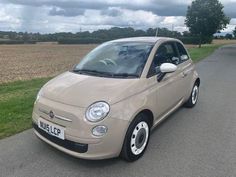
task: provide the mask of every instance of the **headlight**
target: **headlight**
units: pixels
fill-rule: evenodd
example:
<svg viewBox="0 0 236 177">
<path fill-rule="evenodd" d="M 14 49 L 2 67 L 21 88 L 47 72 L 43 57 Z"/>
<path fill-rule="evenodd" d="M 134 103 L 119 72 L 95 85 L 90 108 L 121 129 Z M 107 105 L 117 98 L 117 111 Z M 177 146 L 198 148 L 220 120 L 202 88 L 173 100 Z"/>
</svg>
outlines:
<svg viewBox="0 0 236 177">
<path fill-rule="evenodd" d="M 86 119 L 91 122 L 97 122 L 105 118 L 109 112 L 110 110 L 110 106 L 105 102 L 97 102 L 88 107 L 87 111 L 86 112 Z"/>
</svg>

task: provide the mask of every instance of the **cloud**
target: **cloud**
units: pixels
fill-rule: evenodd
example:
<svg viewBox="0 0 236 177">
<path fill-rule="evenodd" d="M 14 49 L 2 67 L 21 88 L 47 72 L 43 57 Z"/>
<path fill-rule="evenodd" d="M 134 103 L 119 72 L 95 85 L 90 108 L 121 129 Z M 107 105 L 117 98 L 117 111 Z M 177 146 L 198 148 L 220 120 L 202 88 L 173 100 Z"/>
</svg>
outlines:
<svg viewBox="0 0 236 177">
<path fill-rule="evenodd" d="M 21 23 L 21 20 L 13 14 L 12 13 L 13 9 L 16 14 L 20 12 L 21 12 L 21 8 L 14 8 L 14 6 L 10 5 L 6 5 L 4 6 L 0 6 L 0 29 L 2 30 L 6 30 L 4 31 L 10 30 L 12 31 L 20 27 Z"/>
<path fill-rule="evenodd" d="M 110 8 L 101 11 L 101 15 L 103 15 L 115 17 L 119 16 L 121 13 L 121 12 L 120 8 L 108 7 Z"/>
<path fill-rule="evenodd" d="M 235 11 L 236 6 L 236 2 L 229 2 L 231 3 L 227 3 L 226 2 L 225 7 L 224 9 L 227 15 L 232 18 L 236 18 L 236 9 Z"/>
<path fill-rule="evenodd" d="M 0 28 L 6 30 L 26 31 L 47 33 L 48 32 L 58 32 L 65 31 L 78 32 L 82 27 L 82 30 L 96 30 L 102 28 L 109 28 L 114 26 L 125 27 L 133 27 L 139 29 L 146 29 L 150 27 L 165 27 L 171 29 L 173 28 L 181 32 L 187 29 L 184 24 L 187 7 L 193 0 L 135 0 L 131 1 L 123 0 L 34 0 L 0 0 Z M 231 30 L 235 24 L 234 23 L 234 17 L 236 20 L 236 12 L 233 7 L 236 7 L 236 0 L 220 0 L 225 6 L 225 12 L 233 19 L 227 30 Z"/>
<path fill-rule="evenodd" d="M 150 11 L 160 16 L 185 16 L 187 8 L 187 6 L 193 1 L 189 0 L 184 0 L 186 1 L 178 0 L 135 0 L 131 1 L 123 0 L 70 0 L 39 0 L 35 1 L 31 0 L 1 0 L 2 3 L 9 4 L 9 3 L 19 5 L 39 7 L 43 6 L 56 7 L 60 8 L 58 15 L 72 16 L 73 14 L 76 16 L 86 9 L 102 10 L 106 10 L 112 7 L 124 8 L 132 10 L 141 10 Z M 236 18 L 236 11 L 233 9 L 236 5 L 236 0 L 222 0 L 222 2 L 225 6 L 226 11 L 232 18 Z M 54 8 L 51 13 L 53 14 L 58 12 L 56 8 Z M 73 11 L 70 15 L 69 10 Z M 75 11 L 78 10 L 78 13 Z"/>
<path fill-rule="evenodd" d="M 61 9 L 59 15 L 64 15 L 63 11 L 67 11 L 70 9 L 74 9 L 73 11 L 75 12 L 76 9 L 84 9 L 109 10 L 110 7 L 115 7 L 124 8 L 132 10 L 141 10 L 150 11 L 160 16 L 181 16 L 185 15 L 185 12 L 187 8 L 187 3 L 182 3 L 182 1 L 178 1 L 170 0 L 169 1 L 163 0 L 146 0 L 124 1 L 120 0 L 116 1 L 112 0 L 102 0 L 104 1 L 98 0 L 95 1 L 89 0 L 39 0 L 35 1 L 29 0 L 2 0 L 2 2 L 6 3 L 10 3 L 18 5 L 23 5 L 39 7 L 44 6 L 48 6 L 57 7 Z M 75 17 L 78 14 L 74 13 Z"/>
<path fill-rule="evenodd" d="M 69 8 L 63 9 L 58 7 L 54 7 L 49 11 L 49 15 L 54 16 L 62 16 L 71 17 L 81 15 L 83 15 L 85 11 L 85 9 Z"/>
</svg>

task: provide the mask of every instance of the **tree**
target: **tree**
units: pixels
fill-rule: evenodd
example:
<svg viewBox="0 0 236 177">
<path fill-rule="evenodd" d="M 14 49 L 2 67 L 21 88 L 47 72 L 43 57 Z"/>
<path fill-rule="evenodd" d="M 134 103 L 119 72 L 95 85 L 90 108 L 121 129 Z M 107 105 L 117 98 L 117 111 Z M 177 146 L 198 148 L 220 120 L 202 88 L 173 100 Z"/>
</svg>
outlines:
<svg viewBox="0 0 236 177">
<path fill-rule="evenodd" d="M 233 37 L 233 35 L 228 33 L 225 35 L 225 37 L 226 39 L 231 40 Z"/>
<path fill-rule="evenodd" d="M 208 38 L 208 39 L 213 37 L 213 34 L 225 28 L 230 21 L 230 18 L 226 16 L 223 10 L 224 6 L 218 1 L 220 0 L 194 0 L 190 6 L 188 7 L 185 24 L 189 27 L 191 34 L 199 37 L 199 47 L 201 47 L 202 41 L 204 39 Z"/>
<path fill-rule="evenodd" d="M 191 35 L 189 31 L 184 31 L 183 34 L 184 37 L 190 37 Z"/>
<path fill-rule="evenodd" d="M 234 38 L 236 38 L 236 26 L 233 32 Z"/>
</svg>

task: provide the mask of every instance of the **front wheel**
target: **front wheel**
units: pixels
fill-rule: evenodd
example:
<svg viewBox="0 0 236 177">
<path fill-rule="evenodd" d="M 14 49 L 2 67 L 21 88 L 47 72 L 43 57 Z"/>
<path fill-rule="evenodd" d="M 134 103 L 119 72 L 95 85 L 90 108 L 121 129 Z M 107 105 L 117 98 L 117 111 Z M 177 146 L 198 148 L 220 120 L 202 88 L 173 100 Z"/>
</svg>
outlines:
<svg viewBox="0 0 236 177">
<path fill-rule="evenodd" d="M 121 154 L 121 157 L 127 161 L 132 162 L 139 159 L 144 153 L 148 144 L 149 140 L 150 132 L 150 123 L 147 116 L 144 114 L 139 114 L 130 125 L 126 134 Z"/>
<path fill-rule="evenodd" d="M 190 108 L 194 107 L 196 104 L 198 100 L 199 90 L 199 85 L 196 83 L 195 83 L 192 90 L 191 94 L 189 98 L 185 104 L 185 107 Z"/>
</svg>

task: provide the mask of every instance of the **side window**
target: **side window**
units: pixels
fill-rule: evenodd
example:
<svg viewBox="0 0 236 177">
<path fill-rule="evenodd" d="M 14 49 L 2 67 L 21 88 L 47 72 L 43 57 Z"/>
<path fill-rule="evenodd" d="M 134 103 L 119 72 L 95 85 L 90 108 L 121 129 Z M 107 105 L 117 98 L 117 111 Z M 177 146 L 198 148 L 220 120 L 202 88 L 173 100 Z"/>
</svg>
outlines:
<svg viewBox="0 0 236 177">
<path fill-rule="evenodd" d="M 163 44 L 158 48 L 156 53 L 153 59 L 148 75 L 148 77 L 150 77 L 156 74 L 158 74 L 158 71 L 156 69 L 162 65 L 160 64 L 167 63 L 172 63 L 176 65 L 178 65 L 180 62 L 179 56 L 175 46 L 175 43 L 173 42 L 168 42 Z"/>
<path fill-rule="evenodd" d="M 189 59 L 189 57 L 186 50 L 181 43 L 177 42 L 177 44 L 176 42 L 179 53 L 181 61 L 182 62 L 183 62 Z"/>
</svg>

